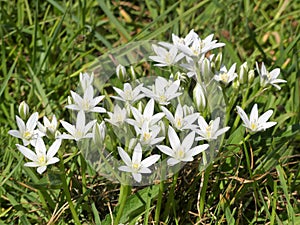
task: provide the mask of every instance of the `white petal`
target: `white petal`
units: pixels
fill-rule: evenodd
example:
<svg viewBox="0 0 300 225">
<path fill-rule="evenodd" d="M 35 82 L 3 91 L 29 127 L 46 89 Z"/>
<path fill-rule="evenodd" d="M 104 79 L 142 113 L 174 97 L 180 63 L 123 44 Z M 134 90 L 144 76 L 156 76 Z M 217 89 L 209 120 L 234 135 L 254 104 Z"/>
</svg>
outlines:
<svg viewBox="0 0 300 225">
<path fill-rule="evenodd" d="M 192 146 L 194 142 L 195 138 L 195 133 L 194 131 L 190 133 L 184 138 L 184 139 L 181 146 L 186 150 L 184 151 L 188 151 Z"/>
<path fill-rule="evenodd" d="M 152 97 L 145 107 L 143 115 L 148 117 L 152 117 L 154 110 L 154 99 L 153 101 Z"/>
<path fill-rule="evenodd" d="M 215 136 L 216 138 L 226 132 L 231 128 L 229 127 L 225 127 L 220 129 L 214 134 L 214 138 Z"/>
<path fill-rule="evenodd" d="M 193 148 L 189 151 L 185 154 L 187 155 L 192 156 L 194 156 L 206 150 L 209 146 L 208 144 L 202 144 L 204 145 L 200 145 Z"/>
<path fill-rule="evenodd" d="M 38 118 L 38 112 L 36 112 L 32 114 L 29 118 L 26 124 L 26 128 L 29 130 L 34 130 L 37 124 Z"/>
<path fill-rule="evenodd" d="M 136 182 L 141 182 L 142 176 L 141 174 L 137 173 L 132 173 L 134 180 L 138 181 Z"/>
<path fill-rule="evenodd" d="M 181 145 L 180 140 L 175 131 L 171 126 L 169 126 L 168 133 L 169 141 L 172 148 L 174 150 L 178 149 L 180 146 Z"/>
<path fill-rule="evenodd" d="M 25 123 L 24 122 L 20 117 L 16 116 L 16 120 L 18 128 L 19 128 L 20 132 L 24 132 L 26 129 Z"/>
<path fill-rule="evenodd" d="M 260 124 L 264 123 L 272 116 L 273 112 L 273 110 L 268 110 L 268 111 L 261 115 L 258 120 L 258 124 Z"/>
<path fill-rule="evenodd" d="M 151 156 L 150 156 L 145 159 L 141 162 L 141 165 L 146 168 L 147 167 L 149 167 L 158 161 L 160 157 L 161 156 L 156 154 Z"/>
<path fill-rule="evenodd" d="M 180 161 L 174 158 L 170 158 L 167 160 L 167 164 L 170 166 L 172 166 L 179 163 Z"/>
<path fill-rule="evenodd" d="M 128 172 L 132 172 L 132 168 L 128 166 L 120 166 L 117 168 L 121 171 Z"/>
<path fill-rule="evenodd" d="M 257 104 L 255 104 L 252 109 L 250 115 L 250 122 L 256 121 L 258 118 L 258 109 Z"/>
<path fill-rule="evenodd" d="M 59 158 L 55 157 L 51 158 L 47 160 L 47 165 L 54 164 L 58 162 L 59 162 Z"/>
<path fill-rule="evenodd" d="M 243 121 L 246 126 L 246 127 L 250 127 L 250 122 L 248 118 L 248 117 L 245 112 L 241 107 L 237 106 L 236 109 L 237 107 L 237 112 Z"/>
<path fill-rule="evenodd" d="M 170 147 L 163 145 L 157 145 L 156 147 L 162 152 L 167 155 L 172 157 L 173 155 L 174 157 L 174 152 Z"/>
<path fill-rule="evenodd" d="M 42 138 L 38 138 L 36 139 L 35 150 L 38 156 L 38 152 L 42 154 L 42 155 L 46 155 L 46 147 Z"/>
<path fill-rule="evenodd" d="M 9 133 L 10 135 L 18 138 L 22 138 L 22 137 L 19 131 L 17 130 L 12 130 L 8 131 L 8 135 Z"/>
<path fill-rule="evenodd" d="M 83 100 L 81 96 L 80 96 L 75 92 L 71 91 L 71 95 L 73 99 L 75 104 L 78 105 L 82 105 Z"/>
<path fill-rule="evenodd" d="M 69 133 L 73 135 L 76 131 L 75 127 L 69 123 L 64 121 L 60 121 L 62 125 Z"/>
<path fill-rule="evenodd" d="M 152 172 L 149 168 L 143 167 L 139 169 L 139 173 L 148 173 L 148 174 Z"/>
<path fill-rule="evenodd" d="M 142 157 L 142 149 L 140 143 L 139 143 L 135 146 L 132 157 L 132 162 L 135 163 L 141 163 Z"/>
<path fill-rule="evenodd" d="M 47 158 L 52 158 L 57 152 L 60 147 L 62 141 L 61 139 L 57 139 L 50 147 L 48 150 L 47 154 Z"/>
<path fill-rule="evenodd" d="M 45 171 L 47 167 L 45 166 L 40 166 L 42 167 L 38 167 L 37 170 L 38 173 L 41 174 Z"/>
<path fill-rule="evenodd" d="M 36 155 L 33 151 L 28 148 L 18 144 L 16 144 L 17 147 L 20 152 L 27 158 L 33 161 L 36 161 L 37 160 L 37 156 Z"/>
<path fill-rule="evenodd" d="M 39 167 L 40 165 L 36 162 L 28 162 L 23 164 L 25 165 L 23 166 L 30 167 Z"/>
<path fill-rule="evenodd" d="M 127 166 L 131 167 L 132 163 L 132 162 L 128 154 L 120 147 L 118 147 L 118 152 L 120 156 L 123 161 Z"/>
<path fill-rule="evenodd" d="M 202 116 L 199 116 L 198 120 L 198 124 L 200 128 L 200 129 L 205 131 L 208 126 L 207 122 L 205 120 Z"/>
</svg>

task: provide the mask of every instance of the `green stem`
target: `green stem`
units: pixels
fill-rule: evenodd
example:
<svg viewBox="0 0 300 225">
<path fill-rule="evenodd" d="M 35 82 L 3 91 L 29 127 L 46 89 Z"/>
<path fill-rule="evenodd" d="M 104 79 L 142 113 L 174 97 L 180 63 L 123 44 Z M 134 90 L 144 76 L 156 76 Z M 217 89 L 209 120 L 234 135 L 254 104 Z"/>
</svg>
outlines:
<svg viewBox="0 0 300 225">
<path fill-rule="evenodd" d="M 171 206 L 173 207 L 175 206 L 174 201 L 174 194 L 178 178 L 178 172 L 176 172 L 173 178 L 172 186 L 166 203 L 166 207 L 165 207 L 163 216 L 164 220 L 166 220 L 168 215 L 170 215 L 170 210 Z"/>
<path fill-rule="evenodd" d="M 200 192 L 199 210 L 199 219 L 201 218 L 204 212 L 205 199 L 206 192 L 208 185 L 209 175 L 213 167 L 213 164 L 211 163 L 202 174 L 203 176 L 203 181 L 202 186 Z"/>
<path fill-rule="evenodd" d="M 114 225 L 118 225 L 122 216 L 125 206 L 126 202 L 129 192 L 130 188 L 131 189 L 129 185 L 121 184 L 119 198 L 118 203 L 119 207 L 116 218 L 114 221 Z"/>
<path fill-rule="evenodd" d="M 161 180 L 159 186 L 159 190 L 157 202 L 156 206 L 155 215 L 154 220 L 155 218 L 155 224 L 158 225 L 160 222 L 160 214 L 162 203 L 162 197 L 164 190 L 164 184 L 163 180 Z M 162 174 L 166 173 L 165 172 L 163 168 L 162 169 Z"/>
<path fill-rule="evenodd" d="M 152 191 L 152 186 L 153 188 L 152 184 L 148 190 L 147 197 L 147 199 L 145 212 L 144 221 L 144 225 L 148 225 L 149 212 L 151 207 Z"/>
<path fill-rule="evenodd" d="M 60 170 L 62 171 L 61 176 L 62 184 L 63 186 L 63 190 L 69 205 L 69 207 L 71 211 L 72 216 L 76 225 L 80 225 L 81 223 L 77 214 L 75 208 L 73 204 L 69 190 L 69 187 L 67 183 L 67 178 L 65 173 L 64 162 L 62 157 L 60 157 Z"/>
<path fill-rule="evenodd" d="M 85 194 L 86 192 L 86 186 L 87 188 L 86 181 L 86 171 L 87 165 L 85 160 L 82 154 L 80 154 L 81 169 L 82 181 L 82 193 Z M 88 197 L 86 195 L 84 198 L 85 201 L 88 201 Z"/>
</svg>

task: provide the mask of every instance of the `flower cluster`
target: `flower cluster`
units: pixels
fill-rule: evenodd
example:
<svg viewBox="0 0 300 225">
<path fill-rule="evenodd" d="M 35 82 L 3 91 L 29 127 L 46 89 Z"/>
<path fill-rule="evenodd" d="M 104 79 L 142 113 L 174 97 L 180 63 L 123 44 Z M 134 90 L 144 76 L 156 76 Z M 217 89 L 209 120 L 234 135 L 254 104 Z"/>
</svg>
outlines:
<svg viewBox="0 0 300 225">
<path fill-rule="evenodd" d="M 226 97 L 226 91 L 230 86 L 235 87 L 252 82 L 254 78 L 254 70 L 249 69 L 247 63 L 242 64 L 237 72 L 236 62 L 229 67 L 222 64 L 222 54 L 212 54 L 212 50 L 222 47 L 226 44 L 213 40 L 213 33 L 202 40 L 192 29 L 186 37 L 182 38 L 172 34 L 172 43 L 160 42 L 152 46 L 155 55 L 149 57 L 157 68 L 167 67 L 171 70 L 162 70 L 164 75 L 156 77 L 152 85 L 141 83 L 134 85 L 128 82 L 118 86 L 113 86 L 108 95 L 95 95 L 101 91 L 93 86 L 94 74 L 80 73 L 78 93 L 72 91 L 66 108 L 77 114 L 74 124 L 60 119 L 60 123 L 67 133 L 58 131 L 58 122 L 54 114 L 51 121 L 45 116 L 42 123 L 38 122 L 39 116 L 37 112 L 29 116 L 29 108 L 26 103 L 22 103 L 19 108 L 19 114 L 16 118 L 18 129 L 9 131 L 10 135 L 22 139 L 23 145 L 17 144 L 18 150 L 27 158 L 33 162 L 26 162 L 24 166 L 36 167 L 39 174 L 43 173 L 49 165 L 60 161 L 55 156 L 59 149 L 63 139 L 75 140 L 76 142 L 91 139 L 95 145 L 106 145 L 107 137 L 112 137 L 112 130 L 119 140 L 114 140 L 116 149 L 110 149 L 111 155 L 117 155 L 122 161 L 118 165 L 118 172 L 130 173 L 136 182 L 141 182 L 144 174 L 151 174 L 157 162 L 161 162 L 166 158 L 167 166 L 172 167 L 180 163 L 191 162 L 197 156 L 209 149 L 215 151 L 214 142 L 231 128 L 227 125 L 228 117 L 224 125 L 221 116 L 213 116 L 209 110 L 209 85 L 214 82 L 224 94 L 225 102 L 232 107 L 231 101 Z M 245 105 L 235 107 L 246 128 L 252 133 L 265 130 L 275 125 L 277 122 L 267 122 L 274 112 L 269 110 L 258 117 L 258 104 L 254 104 L 249 119 L 243 109 Z M 263 63 L 260 68 L 256 63 L 262 89 L 270 85 L 280 89 L 277 83 L 285 83 L 285 80 L 277 79 L 281 71 L 277 68 L 269 73 Z M 126 67 L 119 64 L 116 68 L 116 74 L 120 80 L 124 79 L 127 75 Z M 52 140 L 52 144 L 47 150 L 44 140 L 44 136 Z M 185 101 L 192 92 L 191 102 Z M 131 66 L 132 77 L 136 76 Z M 92 114 L 96 114 L 95 119 L 90 119 Z M 174 77 L 174 68 L 178 72 Z M 109 104 L 104 103 L 109 99 Z M 34 151 L 28 147 L 34 147 Z"/>
</svg>

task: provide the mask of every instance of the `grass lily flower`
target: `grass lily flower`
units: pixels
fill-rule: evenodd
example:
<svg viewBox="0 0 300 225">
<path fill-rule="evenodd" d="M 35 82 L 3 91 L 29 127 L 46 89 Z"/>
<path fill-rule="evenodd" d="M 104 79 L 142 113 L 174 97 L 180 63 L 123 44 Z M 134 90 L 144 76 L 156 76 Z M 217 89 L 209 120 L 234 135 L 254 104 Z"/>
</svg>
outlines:
<svg viewBox="0 0 300 225">
<path fill-rule="evenodd" d="M 262 63 L 261 68 L 260 70 L 257 61 L 256 63 L 256 67 L 258 72 L 260 76 L 260 80 L 261 86 L 265 87 L 266 85 L 270 84 L 279 90 L 282 88 L 276 83 L 285 83 L 288 81 L 281 79 L 277 79 L 280 73 L 280 69 L 278 68 L 275 69 L 270 72 L 268 71 L 267 70 L 263 62 Z"/>
<path fill-rule="evenodd" d="M 244 123 L 244 126 L 252 132 L 264 131 L 265 130 L 277 124 L 277 122 L 267 122 L 268 119 L 272 116 L 273 112 L 273 110 L 269 110 L 263 114 L 259 117 L 258 114 L 258 109 L 257 104 L 255 104 L 252 109 L 250 114 L 250 118 L 249 119 L 245 112 L 241 107 L 237 106 L 237 111 Z"/>
<path fill-rule="evenodd" d="M 59 136 L 59 138 L 64 139 L 74 139 L 72 140 L 78 141 L 84 138 L 92 138 L 93 136 L 93 134 L 88 132 L 94 125 L 96 122 L 96 120 L 91 121 L 87 124 L 85 124 L 85 115 L 84 111 L 81 110 L 77 115 L 76 124 L 76 126 L 64 121 L 60 121 L 62 125 L 69 133 L 70 134 L 65 134 L 65 133 Z"/>
<path fill-rule="evenodd" d="M 143 114 L 137 109 L 133 107 L 131 107 L 132 114 L 134 118 L 135 119 L 128 119 L 125 121 L 129 123 L 129 124 L 139 128 L 143 128 L 142 127 L 144 123 L 148 123 L 150 127 L 154 125 L 156 123 L 163 117 L 166 115 L 163 113 L 158 113 L 154 115 L 153 116 L 154 110 L 154 101 L 155 100 L 151 99 L 149 101 L 145 106 Z"/>
<path fill-rule="evenodd" d="M 185 115 L 182 107 L 181 104 L 178 104 L 175 112 L 174 117 L 172 114 L 168 109 L 162 106 L 161 108 L 162 110 L 165 114 L 167 118 L 172 125 L 174 127 L 179 130 L 182 130 L 191 129 L 195 128 L 194 121 L 198 118 L 200 114 L 198 113 L 193 113 L 189 115 Z"/>
<path fill-rule="evenodd" d="M 219 129 L 220 119 L 220 117 L 218 117 L 214 120 L 211 120 L 209 124 L 208 124 L 202 116 L 199 116 L 198 121 L 199 129 L 195 129 L 195 132 L 201 136 L 196 138 L 196 141 L 205 140 L 207 140 L 208 141 L 217 139 L 217 137 L 228 131 L 230 128 L 231 127 L 226 127 Z"/>
<path fill-rule="evenodd" d="M 143 145 L 149 145 L 147 146 L 155 145 L 163 140 L 166 137 L 158 137 L 156 136 L 160 133 L 161 127 L 157 125 L 155 125 L 150 128 L 148 123 L 144 123 L 141 129 L 137 127 L 136 126 L 136 131 L 137 135 L 140 135 L 140 143 Z"/>
<path fill-rule="evenodd" d="M 147 167 L 149 167 L 158 161 L 160 157 L 160 155 L 156 154 L 148 157 L 143 160 L 142 159 L 142 149 L 140 143 L 138 143 L 135 147 L 133 152 L 132 159 L 130 157 L 121 147 L 118 147 L 118 152 L 121 158 L 126 165 L 120 166 L 118 169 L 121 171 L 128 172 L 132 173 L 132 175 L 135 181 L 140 182 L 141 182 L 143 173 L 149 174 L 152 171 Z"/>
<path fill-rule="evenodd" d="M 102 107 L 96 107 L 97 104 L 104 99 L 105 96 L 99 96 L 95 98 L 94 99 L 93 94 L 94 90 L 92 86 L 90 86 L 92 85 L 88 86 L 84 92 L 84 94 L 83 98 L 79 95 L 76 93 L 72 91 L 71 92 L 72 97 L 75 104 L 71 104 L 66 106 L 66 108 L 68 108 L 72 110 L 78 111 L 82 110 L 86 112 L 93 112 L 104 113 L 107 111 Z"/>
<path fill-rule="evenodd" d="M 227 72 L 227 70 L 225 66 L 222 66 L 220 70 L 217 75 L 214 76 L 214 79 L 217 81 L 224 83 L 226 85 L 227 85 L 234 80 L 237 76 L 237 74 L 235 72 L 236 67 L 236 63 L 234 63 L 230 68 Z"/>
<path fill-rule="evenodd" d="M 105 119 L 105 120 L 113 125 L 118 126 L 116 127 L 121 127 L 124 123 L 127 118 L 127 112 L 125 108 L 121 109 L 119 105 L 115 105 L 113 114 L 112 112 L 107 112 L 108 116 L 109 114 L 110 119 Z"/>
<path fill-rule="evenodd" d="M 177 80 L 173 82 L 167 81 L 165 78 L 161 77 L 157 77 L 155 81 L 155 85 L 153 87 L 152 85 L 152 90 L 142 87 L 142 91 L 143 91 L 146 97 L 152 98 L 157 101 L 160 105 L 167 105 L 171 102 L 169 101 L 177 97 L 183 93 L 178 92 L 178 90 L 180 86 L 180 80 Z"/>
<path fill-rule="evenodd" d="M 91 87 L 93 82 L 94 76 L 93 72 L 90 76 L 88 73 L 80 73 L 80 83 L 83 91 L 85 91 L 90 85 Z"/>
<path fill-rule="evenodd" d="M 153 65 L 160 67 L 170 66 L 175 64 L 184 57 L 184 54 L 181 53 L 177 54 L 178 52 L 178 50 L 176 46 L 172 46 L 169 51 L 162 47 L 156 45 L 152 45 L 153 49 L 157 55 L 155 56 L 149 56 L 150 59 L 158 63 Z"/>
<path fill-rule="evenodd" d="M 8 133 L 13 136 L 18 138 L 22 139 L 24 147 L 30 144 L 34 146 L 35 140 L 39 137 L 41 137 L 45 135 L 41 132 L 35 129 L 37 125 L 38 119 L 38 112 L 36 112 L 32 114 L 27 121 L 25 125 L 25 123 L 20 117 L 16 116 L 17 125 L 19 129 L 20 130 L 10 130 Z"/>
<path fill-rule="evenodd" d="M 35 152 L 26 147 L 23 146 L 18 144 L 16 145 L 18 149 L 24 156 L 32 161 L 33 162 L 28 162 L 24 164 L 24 166 L 29 167 L 37 167 L 37 171 L 40 175 L 41 174 L 45 171 L 48 165 L 53 164 L 59 161 L 58 157 L 54 157 L 60 147 L 61 143 L 61 139 L 58 139 L 49 147 L 48 152 L 42 138 L 37 138 L 36 141 L 35 148 Z"/>
<path fill-rule="evenodd" d="M 57 130 L 58 126 L 58 122 L 55 115 L 53 115 L 51 123 L 50 121 L 45 115 L 43 118 L 43 124 L 42 124 L 39 122 L 37 123 L 39 130 L 45 134 L 46 135 L 50 135 L 52 137 L 57 137 L 55 136 L 60 135 L 59 131 Z"/>
<path fill-rule="evenodd" d="M 168 131 L 168 136 L 171 147 L 163 145 L 157 145 L 157 147 L 160 151 L 171 157 L 166 161 L 168 165 L 172 166 L 181 162 L 187 162 L 192 161 L 195 159 L 192 157 L 206 150 L 209 146 L 208 144 L 205 144 L 197 146 L 193 148 L 192 147 L 193 144 L 195 140 L 195 132 L 193 131 L 187 135 L 181 143 L 180 140 L 175 131 L 170 125 Z"/>
<path fill-rule="evenodd" d="M 113 88 L 118 94 L 120 96 L 112 96 L 112 98 L 125 102 L 130 102 L 128 103 L 132 104 L 137 101 L 143 98 L 144 96 L 144 94 L 140 94 L 141 90 L 141 87 L 144 85 L 142 84 L 139 85 L 133 89 L 132 90 L 132 86 L 128 83 L 125 83 L 124 86 L 124 91 L 118 88 L 114 87 Z"/>
</svg>

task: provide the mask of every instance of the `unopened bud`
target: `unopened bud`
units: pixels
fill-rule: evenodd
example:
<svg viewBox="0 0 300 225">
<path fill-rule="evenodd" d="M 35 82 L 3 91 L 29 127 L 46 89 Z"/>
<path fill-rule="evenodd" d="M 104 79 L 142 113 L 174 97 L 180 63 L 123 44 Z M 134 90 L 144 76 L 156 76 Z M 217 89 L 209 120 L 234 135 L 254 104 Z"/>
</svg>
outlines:
<svg viewBox="0 0 300 225">
<path fill-rule="evenodd" d="M 18 109 L 20 117 L 24 120 L 26 119 L 29 113 L 29 107 L 25 101 L 22 101 L 21 104 L 20 104 Z"/>
<path fill-rule="evenodd" d="M 222 63 L 222 52 L 219 52 L 216 57 L 215 62 L 215 70 L 218 70 L 216 71 L 220 70 Z"/>
<path fill-rule="evenodd" d="M 204 110 L 206 106 L 206 102 L 205 91 L 203 87 L 202 87 L 200 83 L 197 83 L 193 91 L 193 100 L 196 105 L 196 106 L 199 111 L 203 111 Z"/>
<path fill-rule="evenodd" d="M 247 82 L 248 76 L 248 72 L 249 68 L 248 67 L 247 62 L 245 62 L 240 66 L 239 71 L 239 80 L 240 84 L 243 84 Z"/>
<path fill-rule="evenodd" d="M 232 88 L 235 90 L 239 90 L 238 89 L 240 85 L 240 83 L 238 79 L 235 79 L 232 84 Z"/>
<path fill-rule="evenodd" d="M 203 77 L 205 78 L 207 77 L 211 77 L 212 74 L 211 69 L 211 63 L 209 59 L 208 58 L 204 58 L 201 63 L 201 72 Z"/>
<path fill-rule="evenodd" d="M 131 80 L 136 80 L 136 78 L 135 71 L 133 66 L 130 66 L 130 72 Z"/>
<path fill-rule="evenodd" d="M 254 70 L 250 70 L 248 73 L 248 82 L 251 83 L 254 81 L 255 75 Z"/>
<path fill-rule="evenodd" d="M 126 69 L 123 65 L 119 64 L 116 68 L 116 74 L 119 79 L 121 80 L 119 81 L 125 81 L 127 77 Z"/>
<path fill-rule="evenodd" d="M 103 145 L 104 139 L 105 141 L 106 129 L 105 122 L 103 121 L 99 124 L 100 123 L 95 123 L 94 127 L 93 128 L 93 140 L 96 145 Z"/>
<path fill-rule="evenodd" d="M 94 76 L 93 72 L 90 76 L 88 73 L 80 73 L 80 82 L 83 92 L 88 88 L 88 86 L 92 85 L 94 77 Z"/>
<path fill-rule="evenodd" d="M 187 116 L 194 113 L 194 108 L 191 106 L 184 105 L 183 108 L 183 112 L 185 116 Z"/>
</svg>

